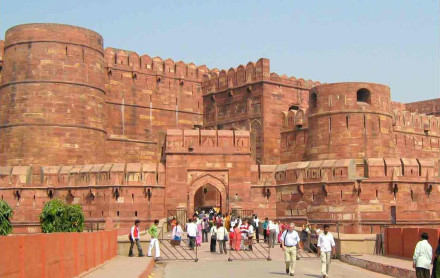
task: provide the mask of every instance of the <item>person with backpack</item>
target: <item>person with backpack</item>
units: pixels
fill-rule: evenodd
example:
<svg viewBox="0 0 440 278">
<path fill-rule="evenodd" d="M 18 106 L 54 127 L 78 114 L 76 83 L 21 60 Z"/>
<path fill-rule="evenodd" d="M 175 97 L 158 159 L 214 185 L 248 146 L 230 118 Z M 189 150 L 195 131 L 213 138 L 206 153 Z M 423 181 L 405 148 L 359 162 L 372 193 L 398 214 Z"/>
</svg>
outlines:
<svg viewBox="0 0 440 278">
<path fill-rule="evenodd" d="M 138 250 L 138 256 L 140 257 L 144 257 L 143 251 L 140 242 L 140 237 L 139 230 L 140 220 L 135 220 L 135 224 L 131 229 L 131 231 L 129 235 L 130 245 L 129 253 L 129 257 L 133 257 L 133 247 L 135 242 Z"/>
<path fill-rule="evenodd" d="M 297 257 L 297 247 L 299 247 L 300 239 L 299 235 L 298 234 L 294 229 L 296 224 L 292 223 L 291 222 L 288 229 L 284 231 L 281 237 L 281 248 L 284 250 L 286 269 L 286 273 L 290 275 L 290 276 L 294 276 L 295 268 Z"/>
</svg>

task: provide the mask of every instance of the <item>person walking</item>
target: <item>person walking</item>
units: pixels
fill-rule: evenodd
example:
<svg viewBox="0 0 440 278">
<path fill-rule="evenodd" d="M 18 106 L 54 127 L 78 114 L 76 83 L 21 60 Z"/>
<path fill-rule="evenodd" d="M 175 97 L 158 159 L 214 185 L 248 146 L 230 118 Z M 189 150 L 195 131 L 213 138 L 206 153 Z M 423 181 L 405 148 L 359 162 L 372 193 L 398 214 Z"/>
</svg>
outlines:
<svg viewBox="0 0 440 278">
<path fill-rule="evenodd" d="M 216 234 L 217 241 L 219 245 L 219 250 L 220 254 L 227 254 L 227 249 L 226 245 L 227 237 L 227 230 L 224 228 L 223 223 L 219 223 L 218 226 L 218 228 Z"/>
<path fill-rule="evenodd" d="M 295 224 L 291 222 L 288 229 L 284 231 L 280 238 L 281 242 L 281 246 L 284 251 L 286 268 L 286 273 L 290 275 L 290 276 L 294 276 L 297 257 L 297 248 L 299 247 L 300 239 L 299 235 L 298 234 L 294 229 L 295 228 Z"/>
<path fill-rule="evenodd" d="M 257 215 L 255 213 L 252 222 L 253 220 L 254 231 L 255 229 L 256 239 L 257 243 L 259 243 L 259 221 L 260 221 Z"/>
<path fill-rule="evenodd" d="M 194 250 L 194 248 L 196 244 L 196 239 L 198 231 L 197 225 L 194 223 L 192 219 L 189 219 L 187 225 L 187 233 L 189 240 L 189 244 L 190 250 Z"/>
<path fill-rule="evenodd" d="M 183 230 L 180 224 L 180 222 L 176 221 L 176 223 L 172 231 L 172 239 L 174 240 L 178 240 L 180 241 L 183 234 Z"/>
<path fill-rule="evenodd" d="M 217 225 L 213 225 L 211 228 L 210 233 L 211 242 L 210 243 L 210 252 L 216 252 L 217 236 L 217 229 L 219 228 L 215 226 Z"/>
<path fill-rule="evenodd" d="M 252 220 L 249 219 L 248 221 L 248 225 L 247 236 L 248 243 L 247 245 L 249 250 L 252 251 L 253 249 L 253 242 L 254 232 L 254 228 Z"/>
<path fill-rule="evenodd" d="M 159 220 L 154 220 L 154 224 L 149 228 L 148 233 L 151 236 L 150 243 L 148 251 L 148 257 L 152 257 L 152 250 L 154 246 L 155 248 L 155 258 L 157 261 L 160 257 L 160 250 L 158 238 L 159 232 L 158 233 L 158 228 Z"/>
<path fill-rule="evenodd" d="M 263 232 L 264 242 L 268 242 L 268 235 L 267 230 L 268 232 L 268 226 L 269 222 L 267 217 L 266 216 L 265 220 L 262 225 Z"/>
<path fill-rule="evenodd" d="M 198 222 L 196 222 L 198 233 L 197 231 L 196 242 L 197 246 L 200 247 L 202 242 L 202 223 L 201 219 L 197 219 L 196 221 Z"/>
<path fill-rule="evenodd" d="M 277 231 L 276 233 L 277 227 L 278 226 L 271 221 L 270 220 L 268 225 L 269 235 L 269 246 L 273 248 L 275 245 L 276 237 Z"/>
<path fill-rule="evenodd" d="M 202 224 L 202 242 L 208 242 L 208 234 L 210 231 L 210 226 L 207 218 L 204 218 Z"/>
<path fill-rule="evenodd" d="M 241 242 L 242 236 L 241 238 L 241 233 L 239 225 L 239 223 L 236 223 L 234 229 L 234 234 L 233 238 L 234 238 L 233 248 L 237 251 L 241 250 L 240 249 Z"/>
<path fill-rule="evenodd" d="M 248 224 L 245 220 L 241 225 L 240 227 L 241 237 L 242 239 L 241 244 L 241 248 L 242 250 L 246 250 L 247 249 L 245 244 L 244 242 L 248 237 Z"/>
<path fill-rule="evenodd" d="M 427 233 L 421 233 L 421 239 L 416 245 L 413 257 L 413 266 L 416 270 L 416 278 L 430 278 L 430 267 L 432 259 L 432 248 L 428 241 L 429 237 Z"/>
<path fill-rule="evenodd" d="M 229 231 L 231 227 L 231 221 L 230 223 L 231 218 L 228 212 L 227 214 L 226 212 L 224 220 L 225 221 L 224 225 L 227 231 Z"/>
<path fill-rule="evenodd" d="M 433 265 L 432 274 L 431 278 L 440 278 L 440 237 L 438 243 L 436 250 L 434 254 Z"/>
<path fill-rule="evenodd" d="M 131 230 L 129 237 L 130 241 L 129 257 L 133 257 L 133 248 L 134 244 L 136 244 L 138 251 L 138 256 L 140 257 L 144 257 L 143 251 L 140 243 L 140 239 L 139 230 L 140 220 L 135 220 L 135 223 Z"/>
<path fill-rule="evenodd" d="M 329 225 L 325 224 L 324 227 L 324 231 L 320 236 L 319 235 L 317 247 L 318 245 L 318 256 L 320 257 L 321 261 L 321 273 L 323 277 L 324 278 L 328 278 L 329 269 L 331 261 L 331 256 L 335 254 L 335 242 L 333 236 L 329 231 Z"/>
</svg>

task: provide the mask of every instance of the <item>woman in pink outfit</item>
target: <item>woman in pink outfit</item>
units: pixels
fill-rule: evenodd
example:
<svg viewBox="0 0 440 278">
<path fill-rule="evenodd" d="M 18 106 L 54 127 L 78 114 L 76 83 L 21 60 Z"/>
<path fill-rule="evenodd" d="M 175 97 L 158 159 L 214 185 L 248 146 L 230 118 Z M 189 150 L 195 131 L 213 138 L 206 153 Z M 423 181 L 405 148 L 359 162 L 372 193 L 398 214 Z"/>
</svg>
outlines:
<svg viewBox="0 0 440 278">
<path fill-rule="evenodd" d="M 201 246 L 202 240 L 202 226 L 201 221 L 198 221 L 197 227 L 198 231 L 196 238 L 196 242 L 197 246 Z"/>
</svg>

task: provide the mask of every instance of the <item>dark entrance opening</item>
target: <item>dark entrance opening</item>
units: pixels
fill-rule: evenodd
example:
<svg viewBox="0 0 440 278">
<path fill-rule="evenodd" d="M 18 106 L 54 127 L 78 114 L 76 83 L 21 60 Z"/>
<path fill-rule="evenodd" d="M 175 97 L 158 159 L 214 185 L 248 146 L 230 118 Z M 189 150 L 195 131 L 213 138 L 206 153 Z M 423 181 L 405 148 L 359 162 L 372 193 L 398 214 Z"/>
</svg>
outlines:
<svg viewBox="0 0 440 278">
<path fill-rule="evenodd" d="M 206 212 L 212 209 L 216 208 L 220 210 L 221 211 L 222 210 L 221 205 L 221 194 L 219 190 L 215 187 L 209 184 L 206 184 L 198 189 L 195 194 L 194 197 L 194 209 L 195 211 L 199 210 L 203 210 Z"/>
</svg>

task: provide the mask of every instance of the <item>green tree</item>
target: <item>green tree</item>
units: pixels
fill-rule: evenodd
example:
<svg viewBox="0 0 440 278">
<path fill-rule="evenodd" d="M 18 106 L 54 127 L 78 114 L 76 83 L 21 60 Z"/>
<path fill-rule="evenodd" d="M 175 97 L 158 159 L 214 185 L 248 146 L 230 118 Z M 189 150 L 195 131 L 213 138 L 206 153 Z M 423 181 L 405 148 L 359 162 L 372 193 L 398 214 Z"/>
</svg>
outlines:
<svg viewBox="0 0 440 278">
<path fill-rule="evenodd" d="M 62 201 L 58 199 L 54 199 L 46 203 L 40 216 L 40 221 L 42 226 L 42 230 L 44 233 L 63 232 L 82 232 L 84 228 L 84 215 L 81 206 L 77 205 L 69 205 Z"/>
<path fill-rule="evenodd" d="M 13 213 L 12 209 L 9 204 L 2 200 L 0 200 L 0 235 L 7 235 L 12 232 L 12 227 L 10 219 L 12 218 Z"/>
</svg>

